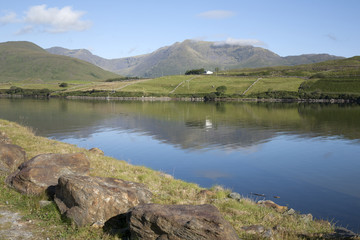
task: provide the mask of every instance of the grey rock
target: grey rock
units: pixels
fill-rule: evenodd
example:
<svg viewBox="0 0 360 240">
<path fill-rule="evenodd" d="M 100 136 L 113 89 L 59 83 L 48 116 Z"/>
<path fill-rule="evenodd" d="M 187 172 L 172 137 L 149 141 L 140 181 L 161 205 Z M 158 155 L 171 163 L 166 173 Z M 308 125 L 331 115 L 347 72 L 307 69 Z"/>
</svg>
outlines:
<svg viewBox="0 0 360 240">
<path fill-rule="evenodd" d="M 272 239 L 273 237 L 273 231 L 270 229 L 265 230 L 262 234 L 261 233 L 262 237 L 263 237 Z"/>
<path fill-rule="evenodd" d="M 273 231 L 270 229 L 268 229 L 261 225 L 251 225 L 249 226 L 243 226 L 241 229 L 246 232 L 246 233 L 251 234 L 258 236 L 260 236 L 264 238 L 268 238 L 272 239 L 274 234 L 273 235 Z"/>
<path fill-rule="evenodd" d="M 241 195 L 239 193 L 233 192 L 229 194 L 229 198 L 230 198 L 240 201 L 241 199 Z"/>
<path fill-rule="evenodd" d="M 171 205 L 145 204 L 132 208 L 129 212 L 128 217 L 129 227 L 131 235 L 130 239 L 147 239 L 152 240 L 159 239 L 178 240 L 182 239 L 191 240 L 211 240 L 220 239 L 235 240 L 239 239 L 234 229 L 221 215 L 217 208 L 212 205 Z"/>
<path fill-rule="evenodd" d="M 293 215 L 297 212 L 292 208 L 291 207 L 290 209 L 282 214 L 286 215 Z"/>
<path fill-rule="evenodd" d="M 243 226 L 241 229 L 246 232 L 250 234 L 263 234 L 261 233 L 265 232 L 266 228 L 264 226 L 260 225 L 251 225 L 249 226 Z"/>
<path fill-rule="evenodd" d="M 74 223 L 78 226 L 92 225 L 98 227 L 102 226 L 111 218 L 117 215 L 126 213 L 131 208 L 139 204 L 149 203 L 151 201 L 152 193 L 142 184 L 125 181 L 120 179 L 73 175 L 64 175 L 59 178 L 54 199 L 61 213 L 73 220 Z"/>
<path fill-rule="evenodd" d="M 310 213 L 308 214 L 303 214 L 301 215 L 301 219 L 306 223 L 308 223 L 312 221 L 313 221 L 313 217 Z"/>
</svg>

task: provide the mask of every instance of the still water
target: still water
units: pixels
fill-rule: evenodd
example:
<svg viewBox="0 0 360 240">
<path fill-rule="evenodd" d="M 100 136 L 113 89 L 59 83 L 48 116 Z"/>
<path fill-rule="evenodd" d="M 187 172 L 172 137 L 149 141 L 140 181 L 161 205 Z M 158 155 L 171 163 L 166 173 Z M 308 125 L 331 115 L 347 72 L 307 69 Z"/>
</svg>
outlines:
<svg viewBox="0 0 360 240">
<path fill-rule="evenodd" d="M 360 105 L 285 104 L 279 103 L 202 103 L 180 102 L 112 102 L 64 100 L 0 99 L 0 118 L 18 122 L 33 128 L 37 134 L 87 148 L 98 147 L 108 155 L 136 165 L 142 165 L 171 174 L 176 178 L 197 183 L 205 188 L 218 184 L 255 199 L 264 199 L 251 194 L 265 194 L 266 198 L 304 213 L 311 213 L 317 218 L 326 219 L 360 233 Z"/>
</svg>

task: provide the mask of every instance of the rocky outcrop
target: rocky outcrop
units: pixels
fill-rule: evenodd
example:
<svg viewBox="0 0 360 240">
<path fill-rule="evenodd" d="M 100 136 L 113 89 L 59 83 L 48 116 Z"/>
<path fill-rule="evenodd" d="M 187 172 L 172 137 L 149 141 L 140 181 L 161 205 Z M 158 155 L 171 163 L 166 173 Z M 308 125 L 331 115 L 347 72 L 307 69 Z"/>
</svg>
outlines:
<svg viewBox="0 0 360 240">
<path fill-rule="evenodd" d="M 19 146 L 11 144 L 1 143 L 0 141 L 0 170 L 7 172 L 12 172 L 16 170 L 19 165 L 26 161 L 26 154 L 24 150 L 24 149 Z"/>
<path fill-rule="evenodd" d="M 20 165 L 19 168 L 6 179 L 7 184 L 22 193 L 29 194 L 40 194 L 46 191 L 52 196 L 54 193 L 55 187 L 58 183 L 58 179 L 61 175 L 70 174 L 76 174 L 87 175 L 89 172 L 90 164 L 86 156 L 82 153 L 77 153 L 75 154 L 43 154 L 36 156 L 30 160 Z"/>
<path fill-rule="evenodd" d="M 135 183 L 113 178 L 107 178 L 86 176 L 64 175 L 59 178 L 58 185 L 56 188 L 55 201 L 61 212 L 63 214 L 74 221 L 77 226 L 91 225 L 99 227 L 103 226 L 106 221 L 115 216 L 126 212 L 131 208 L 140 204 L 149 203 L 153 194 L 142 184 Z"/>
<path fill-rule="evenodd" d="M 182 239 L 191 240 L 209 240 L 222 239 L 226 240 L 239 239 L 234 229 L 221 215 L 217 208 L 212 205 L 170 205 L 147 204 L 143 205 L 140 205 L 130 210 L 128 216 L 129 227 L 131 236 L 130 239 L 165 239 L 178 240 Z"/>
</svg>

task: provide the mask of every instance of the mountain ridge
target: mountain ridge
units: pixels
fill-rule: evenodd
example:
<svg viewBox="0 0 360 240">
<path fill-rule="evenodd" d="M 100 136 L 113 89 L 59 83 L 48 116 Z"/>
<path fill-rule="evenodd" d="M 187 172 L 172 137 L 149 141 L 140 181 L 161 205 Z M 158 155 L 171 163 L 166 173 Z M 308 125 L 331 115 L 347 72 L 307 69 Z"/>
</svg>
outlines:
<svg viewBox="0 0 360 240">
<path fill-rule="evenodd" d="M 80 59 L 89 62 L 109 71 L 128 76 L 151 77 L 157 77 L 165 75 L 171 75 L 184 74 L 188 69 L 204 68 L 210 70 L 217 68 L 223 70 L 241 68 L 249 68 L 275 66 L 292 66 L 301 64 L 314 63 L 328 60 L 341 59 L 342 57 L 325 54 L 304 54 L 296 56 L 290 56 L 282 57 L 275 53 L 265 48 L 250 46 L 244 46 L 224 44 L 219 44 L 214 42 L 186 40 L 182 42 L 177 42 L 169 46 L 162 47 L 151 53 L 130 57 L 110 59 L 106 59 L 93 54 L 89 51 L 85 49 L 78 49 L 72 50 L 64 48 L 56 47 L 45 49 L 50 53 L 68 56 Z"/>
</svg>

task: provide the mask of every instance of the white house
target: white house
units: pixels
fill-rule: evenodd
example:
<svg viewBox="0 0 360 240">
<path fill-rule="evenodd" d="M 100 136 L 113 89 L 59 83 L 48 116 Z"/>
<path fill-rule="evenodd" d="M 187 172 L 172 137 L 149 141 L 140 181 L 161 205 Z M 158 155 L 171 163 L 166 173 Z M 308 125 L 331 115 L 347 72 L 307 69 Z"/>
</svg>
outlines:
<svg viewBox="0 0 360 240">
<path fill-rule="evenodd" d="M 214 73 L 211 71 L 205 71 L 205 74 L 210 75 Z"/>
</svg>

